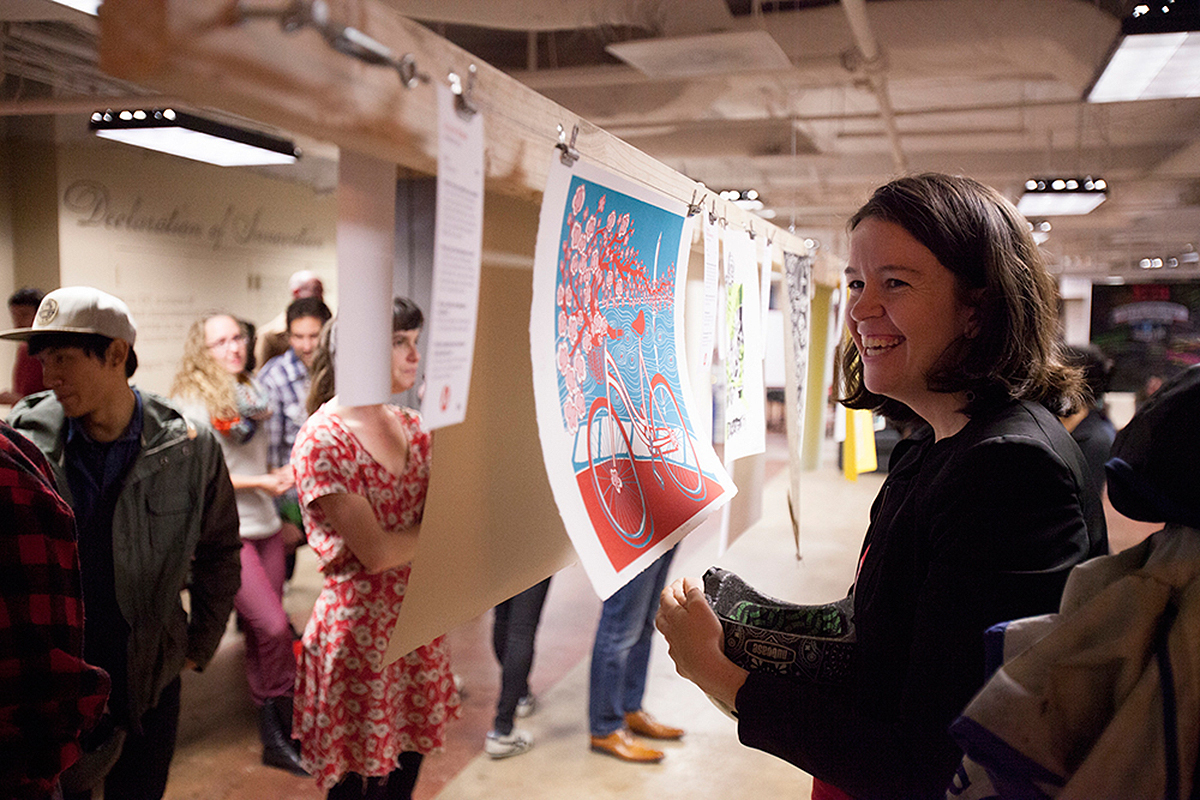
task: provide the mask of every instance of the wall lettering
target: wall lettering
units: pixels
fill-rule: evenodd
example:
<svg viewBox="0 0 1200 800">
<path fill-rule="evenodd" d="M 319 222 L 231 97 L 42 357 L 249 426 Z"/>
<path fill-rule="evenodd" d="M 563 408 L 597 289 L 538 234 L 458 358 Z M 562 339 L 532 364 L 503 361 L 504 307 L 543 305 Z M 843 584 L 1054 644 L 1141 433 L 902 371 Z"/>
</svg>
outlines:
<svg viewBox="0 0 1200 800">
<path fill-rule="evenodd" d="M 185 204 L 162 210 L 146 208 L 142 197 L 114 200 L 107 186 L 97 181 L 82 179 L 69 185 L 64 192 L 63 203 L 66 210 L 76 216 L 78 225 L 87 228 L 102 228 L 115 231 L 158 235 L 199 242 L 207 241 L 214 251 L 229 246 L 265 246 L 289 248 L 321 248 L 325 243 L 310 223 L 291 230 L 273 229 L 263 224 L 264 209 L 260 207 L 248 212 L 229 204 L 220 220 L 204 220 Z"/>
</svg>

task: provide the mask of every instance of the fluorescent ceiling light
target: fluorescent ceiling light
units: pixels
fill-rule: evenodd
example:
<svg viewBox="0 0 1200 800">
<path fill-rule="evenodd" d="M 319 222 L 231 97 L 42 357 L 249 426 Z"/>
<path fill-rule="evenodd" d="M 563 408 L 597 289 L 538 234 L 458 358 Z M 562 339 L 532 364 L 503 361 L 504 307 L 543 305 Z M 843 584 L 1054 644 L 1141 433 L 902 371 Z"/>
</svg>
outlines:
<svg viewBox="0 0 1200 800">
<path fill-rule="evenodd" d="M 740 208 L 754 212 L 758 212 L 764 209 L 764 204 L 757 190 L 751 189 L 747 190 L 728 190 L 720 192 L 720 197 L 725 200 L 730 201 Z"/>
<path fill-rule="evenodd" d="M 1035 194 L 1025 193 L 1018 203 L 1018 210 L 1027 217 L 1078 215 L 1088 214 L 1106 199 L 1103 193 L 1064 193 L 1052 195 L 1048 194 Z"/>
<path fill-rule="evenodd" d="M 1122 23 L 1122 32 L 1101 73 L 1087 93 L 1088 102 L 1112 102 L 1185 97 L 1200 97 L 1200 13 L 1176 10 L 1164 5 L 1165 10 L 1154 13 L 1140 9 Z"/>
<path fill-rule="evenodd" d="M 101 4 L 101 0 L 52 0 L 50 1 L 94 16 L 98 15 L 98 9 Z"/>
<path fill-rule="evenodd" d="M 290 141 L 205 119 L 171 109 L 139 109 L 131 110 L 94 112 L 89 126 L 98 136 L 187 158 L 223 166 L 277 165 L 295 163 L 300 153 Z"/>
<path fill-rule="evenodd" d="M 1025 192 L 1018 201 L 1017 208 L 1026 217 L 1081 215 L 1091 212 L 1107 198 L 1107 184 L 1103 179 L 1081 178 L 1032 178 L 1025 183 Z"/>
</svg>

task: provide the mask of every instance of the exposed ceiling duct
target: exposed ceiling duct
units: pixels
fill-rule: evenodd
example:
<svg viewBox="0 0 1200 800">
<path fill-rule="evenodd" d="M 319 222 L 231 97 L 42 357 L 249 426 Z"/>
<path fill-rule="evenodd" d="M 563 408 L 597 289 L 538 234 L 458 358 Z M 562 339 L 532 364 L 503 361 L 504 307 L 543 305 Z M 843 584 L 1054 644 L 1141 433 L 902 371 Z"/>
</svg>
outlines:
<svg viewBox="0 0 1200 800">
<path fill-rule="evenodd" d="M 1195 251 L 1200 242 L 1200 145 L 1200 99 L 1088 105 L 1082 100 L 1132 4 L 1125 0 L 563 0 L 383 0 L 584 118 L 714 190 L 755 188 L 776 219 L 836 250 L 847 218 L 875 187 L 902 171 L 938 170 L 973 175 L 1016 199 L 1026 179 L 1040 174 L 1103 175 L 1111 185 L 1110 199 L 1088 216 L 1057 221 L 1044 248 L 1058 270 L 1097 272 L 1134 265 L 1143 256 Z M 97 104 L 135 99 L 144 89 L 111 79 L 94 66 L 94 19 L 45 0 L 0 0 L 0 117 L 54 115 L 62 128 Z M 755 63 L 758 52 L 720 51 L 720 44 L 743 37 L 760 43 L 769 60 Z M 326 180 L 308 156 L 286 174 L 298 180 Z M 635 67 L 614 55 L 632 47 L 659 57 L 658 65 L 630 57 Z M 321 152 L 323 143 L 303 142 L 307 155 Z M 662 59 L 683 58 L 686 75 Z M 330 164 L 337 151 L 324 144 Z"/>
<path fill-rule="evenodd" d="M 868 19 L 865 0 L 842 0 L 842 5 L 855 40 L 857 50 L 862 59 L 861 68 L 879 106 L 879 113 L 888 137 L 896 173 L 908 172 L 908 163 L 904 153 L 887 84 L 886 61 L 879 48 Z"/>
<path fill-rule="evenodd" d="M 670 36 L 723 30 L 734 19 L 726 3 L 720 0 L 491 0 L 481 3 L 476 0 L 439 0 L 435 4 L 424 0 L 384 0 L 387 4 L 406 16 L 433 23 L 473 25 L 479 27 L 511 30 L 554 31 L 621 26 L 646 28 Z"/>
</svg>

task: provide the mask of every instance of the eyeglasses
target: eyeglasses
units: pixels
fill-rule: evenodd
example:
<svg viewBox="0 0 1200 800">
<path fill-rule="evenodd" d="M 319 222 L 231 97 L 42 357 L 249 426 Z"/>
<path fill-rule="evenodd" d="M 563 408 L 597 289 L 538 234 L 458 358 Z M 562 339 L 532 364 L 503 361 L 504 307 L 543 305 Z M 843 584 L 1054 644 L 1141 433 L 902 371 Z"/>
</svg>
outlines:
<svg viewBox="0 0 1200 800">
<path fill-rule="evenodd" d="M 245 346 L 248 341 L 248 337 L 242 333 L 236 336 L 222 339 L 206 345 L 211 350 L 227 350 L 232 346 Z"/>
</svg>

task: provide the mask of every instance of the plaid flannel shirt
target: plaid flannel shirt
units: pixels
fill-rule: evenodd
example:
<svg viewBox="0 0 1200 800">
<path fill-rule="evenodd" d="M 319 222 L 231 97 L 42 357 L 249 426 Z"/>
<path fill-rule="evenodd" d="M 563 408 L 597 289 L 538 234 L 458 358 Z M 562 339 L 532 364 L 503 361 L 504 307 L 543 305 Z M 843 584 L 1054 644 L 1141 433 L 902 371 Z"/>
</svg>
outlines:
<svg viewBox="0 0 1200 800">
<path fill-rule="evenodd" d="M 0 798 L 39 798 L 48 796 L 62 771 L 78 758 L 80 733 L 92 727 L 102 712 L 109 690 L 108 673 L 83 661 L 83 606 L 73 511 L 56 491 L 51 471 L 41 451 L 6 424 L 0 422 Z"/>
<path fill-rule="evenodd" d="M 264 422 L 268 436 L 268 468 L 273 469 L 290 463 L 292 447 L 300 429 L 307 417 L 306 402 L 310 384 L 310 377 L 306 367 L 290 347 L 286 352 L 269 360 L 255 378 L 268 396 L 268 404 L 273 414 Z"/>
</svg>

